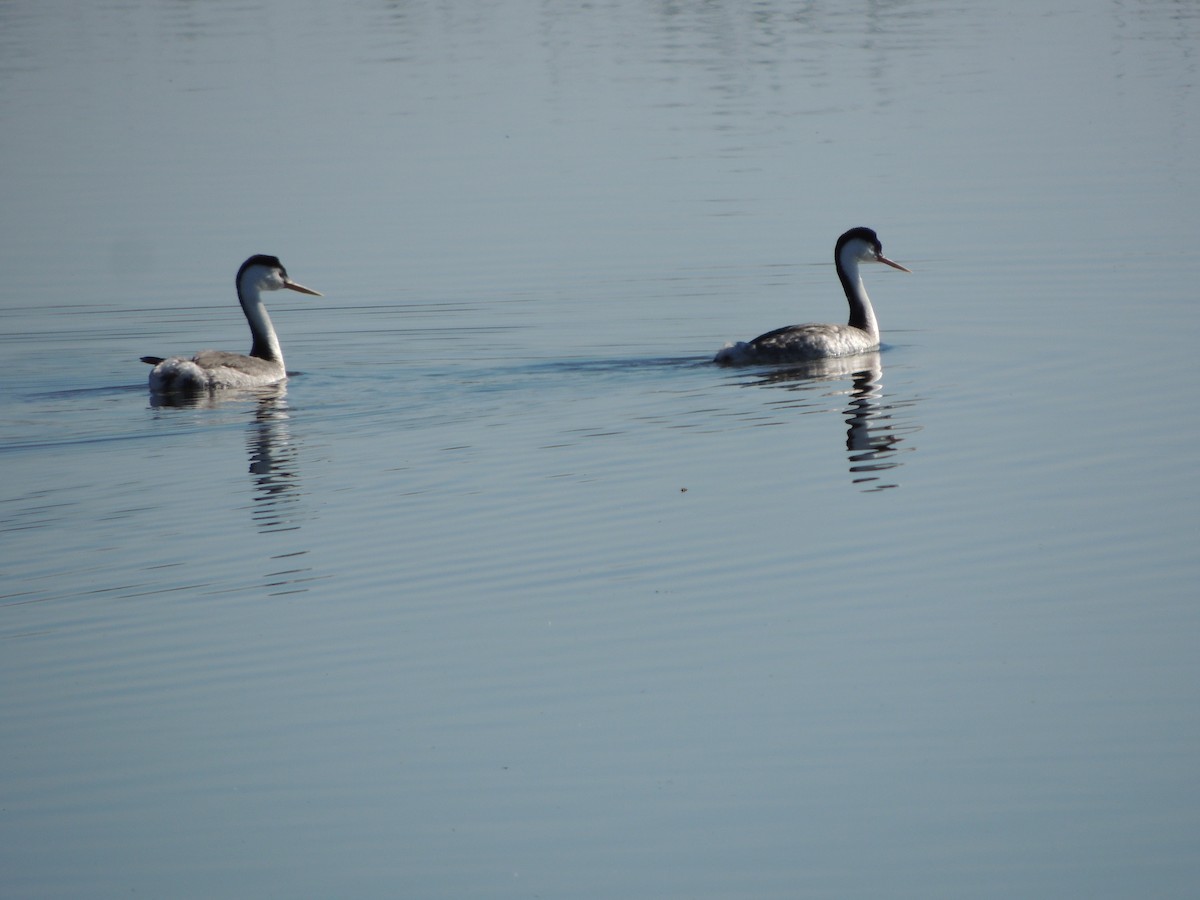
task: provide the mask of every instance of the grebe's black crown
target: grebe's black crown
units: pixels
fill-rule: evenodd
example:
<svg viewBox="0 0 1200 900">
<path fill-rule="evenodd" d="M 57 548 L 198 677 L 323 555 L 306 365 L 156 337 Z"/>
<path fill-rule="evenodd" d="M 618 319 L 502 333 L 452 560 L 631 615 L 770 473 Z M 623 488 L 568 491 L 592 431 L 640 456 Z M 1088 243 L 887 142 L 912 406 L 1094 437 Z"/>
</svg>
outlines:
<svg viewBox="0 0 1200 900">
<path fill-rule="evenodd" d="M 835 248 L 835 258 L 839 257 L 842 249 L 848 242 L 857 239 L 868 243 L 878 253 L 882 252 L 881 243 L 875 231 L 869 228 L 860 226 L 851 229 L 842 234 L 837 241 Z"/>
<path fill-rule="evenodd" d="M 283 275 L 285 279 L 287 276 L 286 271 L 278 258 L 274 256 L 258 254 L 252 256 L 243 263 L 239 269 L 235 281 L 236 283 L 240 283 L 243 275 L 250 267 L 261 266 L 278 269 Z"/>
</svg>

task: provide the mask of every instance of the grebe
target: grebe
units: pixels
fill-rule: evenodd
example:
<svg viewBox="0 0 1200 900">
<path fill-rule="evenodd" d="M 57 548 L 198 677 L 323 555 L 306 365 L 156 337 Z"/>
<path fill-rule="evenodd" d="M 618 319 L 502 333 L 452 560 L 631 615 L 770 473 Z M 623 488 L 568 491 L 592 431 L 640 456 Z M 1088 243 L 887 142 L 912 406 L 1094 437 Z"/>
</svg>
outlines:
<svg viewBox="0 0 1200 900">
<path fill-rule="evenodd" d="M 845 232 L 837 240 L 834 254 L 838 277 L 844 290 L 850 309 L 849 324 L 808 324 L 783 327 L 762 335 L 749 342 L 728 343 L 714 356 L 714 363 L 729 365 L 799 362 L 816 359 L 849 356 L 878 350 L 880 335 L 874 312 L 859 273 L 859 262 L 878 262 L 906 272 L 910 270 L 882 255 L 881 243 L 873 229 L 858 227 Z"/>
<path fill-rule="evenodd" d="M 222 388 L 251 388 L 272 384 L 286 379 L 287 375 L 279 341 L 261 297 L 263 291 L 287 289 L 314 296 L 323 296 L 318 292 L 291 281 L 279 259 L 273 256 L 255 255 L 244 261 L 237 274 L 236 283 L 238 297 L 252 334 L 253 342 L 249 355 L 217 350 L 202 350 L 190 359 L 179 357 L 164 358 L 147 356 L 140 359 L 154 367 L 149 377 L 150 390 L 160 393 L 193 393 Z"/>
</svg>

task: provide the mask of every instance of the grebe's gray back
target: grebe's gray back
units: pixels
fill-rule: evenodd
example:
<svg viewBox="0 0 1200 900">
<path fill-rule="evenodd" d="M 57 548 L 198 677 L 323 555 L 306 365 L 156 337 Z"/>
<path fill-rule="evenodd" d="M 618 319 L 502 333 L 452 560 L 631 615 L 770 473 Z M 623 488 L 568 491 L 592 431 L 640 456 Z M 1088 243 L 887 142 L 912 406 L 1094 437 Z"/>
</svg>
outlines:
<svg viewBox="0 0 1200 900">
<path fill-rule="evenodd" d="M 154 366 L 149 377 L 150 390 L 160 393 L 193 393 L 222 388 L 252 388 L 271 384 L 284 380 L 287 374 L 278 338 L 261 296 L 263 292 L 284 289 L 315 296 L 323 296 L 318 292 L 292 281 L 277 256 L 255 255 L 246 260 L 239 269 L 235 281 L 239 300 L 252 334 L 252 345 L 249 355 L 217 350 L 203 350 L 191 357 L 141 357 L 142 361 Z"/>
<path fill-rule="evenodd" d="M 881 244 L 875 232 L 869 228 L 857 227 L 842 234 L 836 242 L 834 254 L 838 277 L 843 287 L 850 310 L 848 324 L 809 324 L 789 326 L 768 332 L 750 341 L 727 344 L 714 356 L 714 362 L 726 365 L 738 365 L 799 362 L 823 358 L 849 356 L 877 350 L 880 342 L 880 334 L 875 314 L 859 273 L 859 262 L 879 262 L 906 272 L 911 270 L 883 256 Z"/>
</svg>

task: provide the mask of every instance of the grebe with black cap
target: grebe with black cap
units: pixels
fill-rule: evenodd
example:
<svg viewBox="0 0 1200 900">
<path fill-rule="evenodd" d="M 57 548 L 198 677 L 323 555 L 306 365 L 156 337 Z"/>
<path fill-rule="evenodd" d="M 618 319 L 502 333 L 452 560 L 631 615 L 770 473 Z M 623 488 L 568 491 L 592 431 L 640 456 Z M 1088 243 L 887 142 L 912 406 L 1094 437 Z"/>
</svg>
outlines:
<svg viewBox="0 0 1200 900">
<path fill-rule="evenodd" d="M 763 334 L 751 341 L 728 344 L 717 352 L 713 362 L 725 365 L 742 365 L 799 362 L 825 358 L 851 356 L 879 349 L 880 334 L 875 314 L 859 273 L 859 262 L 878 262 L 906 272 L 911 270 L 883 256 L 881 243 L 874 230 L 858 226 L 842 234 L 836 242 L 834 255 L 838 277 L 846 296 L 850 311 L 848 324 L 809 324 L 789 326 Z"/>
<path fill-rule="evenodd" d="M 235 282 L 240 303 L 249 325 L 253 340 L 249 355 L 217 350 L 202 350 L 190 358 L 177 357 L 165 358 L 146 356 L 141 361 L 154 366 L 149 377 L 150 390 L 159 393 L 193 393 L 222 388 L 251 388 L 273 384 L 286 379 L 287 374 L 279 342 L 261 295 L 265 291 L 284 289 L 315 296 L 323 296 L 318 292 L 292 281 L 277 256 L 255 255 L 246 260 L 239 269 Z"/>
</svg>

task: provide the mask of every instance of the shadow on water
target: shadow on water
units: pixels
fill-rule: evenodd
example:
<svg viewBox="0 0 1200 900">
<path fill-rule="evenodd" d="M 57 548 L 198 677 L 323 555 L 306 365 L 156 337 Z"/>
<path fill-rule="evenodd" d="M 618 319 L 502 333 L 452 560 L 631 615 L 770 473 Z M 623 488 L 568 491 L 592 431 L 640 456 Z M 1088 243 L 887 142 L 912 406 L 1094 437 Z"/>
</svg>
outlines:
<svg viewBox="0 0 1200 900">
<path fill-rule="evenodd" d="M 921 430 L 921 425 L 910 421 L 908 412 L 917 402 L 916 398 L 886 400 L 883 385 L 883 369 L 880 354 L 876 352 L 847 358 L 816 360 L 801 364 L 777 367 L 764 371 L 759 367 L 737 382 L 738 386 L 781 388 L 788 391 L 810 393 L 835 382 L 850 381 L 849 389 L 832 392 L 849 398 L 841 412 L 847 424 L 846 449 L 851 480 L 865 491 L 880 491 L 900 486 L 883 474 L 903 464 L 898 454 L 915 450 L 908 442 L 910 436 Z M 782 407 L 794 406 L 809 407 L 805 401 L 787 401 L 776 405 Z"/>
<path fill-rule="evenodd" d="M 707 358 L 685 357 L 638 358 L 620 357 L 580 357 L 529 361 L 483 368 L 471 367 L 457 369 L 453 376 L 460 385 L 469 386 L 472 391 L 492 394 L 517 393 L 535 389 L 542 392 L 552 388 L 564 391 L 589 390 L 603 384 L 606 390 L 615 390 L 619 384 L 637 391 L 672 375 L 709 366 Z"/>
<path fill-rule="evenodd" d="M 647 372 L 696 368 L 707 368 L 711 361 L 710 357 L 685 357 L 623 358 L 617 357 L 560 359 L 532 362 L 519 367 L 517 371 L 533 374 L 564 376 L 570 375 L 625 374 L 640 375 Z"/>
</svg>

